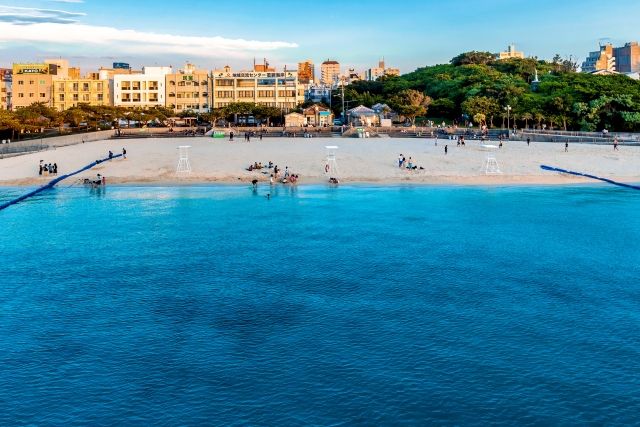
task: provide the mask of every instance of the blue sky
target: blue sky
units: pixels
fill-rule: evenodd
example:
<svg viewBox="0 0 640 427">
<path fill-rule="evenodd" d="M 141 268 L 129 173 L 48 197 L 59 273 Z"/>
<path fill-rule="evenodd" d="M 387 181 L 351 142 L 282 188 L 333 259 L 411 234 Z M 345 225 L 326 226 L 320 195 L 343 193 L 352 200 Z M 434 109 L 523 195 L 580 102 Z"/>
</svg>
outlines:
<svg viewBox="0 0 640 427">
<path fill-rule="evenodd" d="M 420 66 L 446 62 L 460 52 L 471 50 L 500 51 L 512 42 L 528 55 L 549 58 L 556 53 L 583 59 L 589 51 L 595 49 L 599 40 L 607 38 L 615 44 L 640 39 L 640 32 L 634 22 L 640 14 L 639 0 L 554 0 L 525 1 L 517 0 L 380 1 L 352 2 L 328 0 L 321 2 L 243 0 L 235 2 L 192 0 L 183 1 L 147 0 L 0 0 L 0 67 L 15 61 L 41 60 L 46 57 L 66 57 L 86 70 L 118 60 L 135 65 L 179 65 L 188 60 L 206 68 L 228 64 L 236 68 L 250 66 L 253 57 L 267 57 L 274 66 L 294 65 L 300 60 L 311 59 L 318 64 L 328 57 L 359 69 L 374 65 L 382 55 L 389 66 L 399 66 L 404 73 Z"/>
</svg>

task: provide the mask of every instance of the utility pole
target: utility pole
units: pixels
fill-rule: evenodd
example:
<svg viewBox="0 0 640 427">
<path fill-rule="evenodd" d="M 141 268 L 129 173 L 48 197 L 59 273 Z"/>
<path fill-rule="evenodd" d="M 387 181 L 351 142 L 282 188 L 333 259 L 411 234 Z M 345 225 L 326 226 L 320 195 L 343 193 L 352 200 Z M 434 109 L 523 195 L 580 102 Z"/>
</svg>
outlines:
<svg viewBox="0 0 640 427">
<path fill-rule="evenodd" d="M 344 83 L 344 79 L 342 79 L 342 107 L 343 121 L 343 125 L 346 125 L 346 117 L 345 102 Z"/>
</svg>

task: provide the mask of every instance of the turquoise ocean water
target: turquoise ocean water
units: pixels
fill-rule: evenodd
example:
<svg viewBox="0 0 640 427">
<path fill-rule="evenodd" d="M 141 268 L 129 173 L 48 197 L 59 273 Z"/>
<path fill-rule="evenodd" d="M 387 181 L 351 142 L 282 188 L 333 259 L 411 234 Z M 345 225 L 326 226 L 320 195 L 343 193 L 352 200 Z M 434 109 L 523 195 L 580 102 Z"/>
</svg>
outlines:
<svg viewBox="0 0 640 427">
<path fill-rule="evenodd" d="M 640 192 L 609 187 L 470 188 L 458 187 L 321 187 L 279 188 L 268 201 L 265 186 L 254 193 L 248 187 L 109 188 L 103 191 L 59 189 L 0 213 L 0 425 L 379 425 L 478 424 L 531 425 L 640 424 Z M 25 190 L 0 188 L 0 201 Z"/>
</svg>

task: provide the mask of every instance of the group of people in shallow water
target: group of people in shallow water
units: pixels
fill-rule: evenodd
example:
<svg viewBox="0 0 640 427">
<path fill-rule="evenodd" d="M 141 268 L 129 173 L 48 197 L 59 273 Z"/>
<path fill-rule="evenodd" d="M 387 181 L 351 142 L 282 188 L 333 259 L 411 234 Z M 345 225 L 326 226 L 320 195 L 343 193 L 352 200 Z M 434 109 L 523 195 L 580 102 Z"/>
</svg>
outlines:
<svg viewBox="0 0 640 427">
<path fill-rule="evenodd" d="M 48 175 L 57 175 L 58 173 L 58 168 L 57 163 L 50 164 L 52 163 L 44 164 L 44 160 L 40 160 L 39 167 L 39 176 Z"/>
<path fill-rule="evenodd" d="M 274 185 L 278 181 L 284 184 L 294 184 L 299 180 L 299 175 L 291 173 L 288 167 L 286 165 L 282 178 L 280 178 L 281 169 L 276 165 L 273 162 L 269 161 L 267 165 L 264 165 L 260 162 L 255 162 L 245 169 L 250 172 L 255 171 L 260 171 L 263 169 L 267 169 L 268 171 L 261 172 L 264 174 L 269 174 L 270 178 L 270 185 Z M 252 182 L 254 189 L 257 188 L 258 180 L 254 179 Z"/>
</svg>

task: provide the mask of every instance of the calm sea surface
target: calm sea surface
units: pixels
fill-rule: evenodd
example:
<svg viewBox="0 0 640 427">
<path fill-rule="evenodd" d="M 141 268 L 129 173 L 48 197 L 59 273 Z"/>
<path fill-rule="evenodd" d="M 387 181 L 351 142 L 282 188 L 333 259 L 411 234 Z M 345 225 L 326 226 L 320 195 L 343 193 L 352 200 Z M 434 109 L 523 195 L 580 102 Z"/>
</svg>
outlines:
<svg viewBox="0 0 640 427">
<path fill-rule="evenodd" d="M 0 425 L 309 425 L 480 424 L 529 425 L 640 424 L 640 192 L 608 187 L 497 188 L 363 187 L 278 189 L 268 201 L 265 187 L 255 193 L 244 187 L 148 188 L 110 187 L 102 192 L 80 189 L 59 189 L 0 213 Z M 25 190 L 0 188 L 0 201 Z"/>
</svg>

